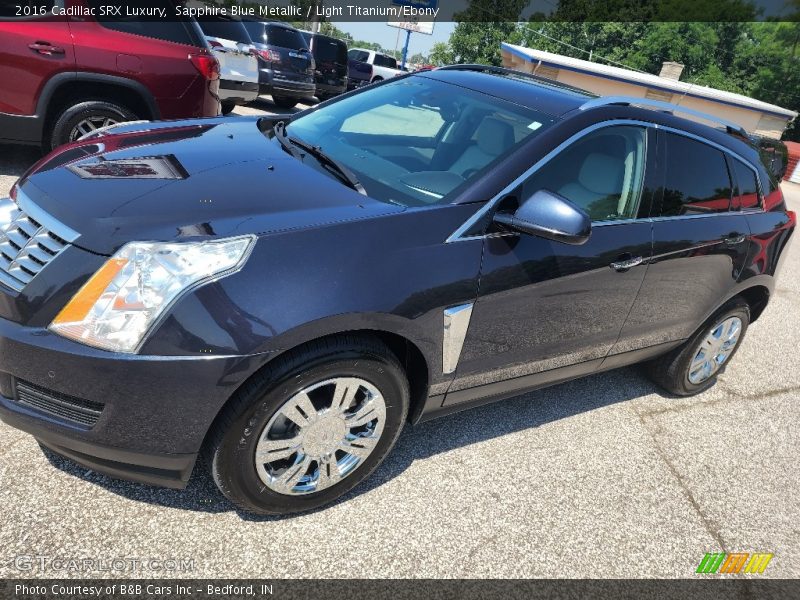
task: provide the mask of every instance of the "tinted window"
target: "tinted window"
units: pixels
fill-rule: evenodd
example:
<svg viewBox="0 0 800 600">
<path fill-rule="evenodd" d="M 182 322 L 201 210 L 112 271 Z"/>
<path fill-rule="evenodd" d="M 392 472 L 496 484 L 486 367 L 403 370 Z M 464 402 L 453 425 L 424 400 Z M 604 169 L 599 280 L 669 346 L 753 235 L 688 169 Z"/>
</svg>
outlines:
<svg viewBox="0 0 800 600">
<path fill-rule="evenodd" d="M 315 36 L 313 46 L 313 54 L 315 58 L 320 61 L 346 63 L 347 61 L 347 48 L 344 42 L 323 36 Z"/>
<path fill-rule="evenodd" d="M 265 27 L 263 23 L 256 22 L 250 21 L 242 21 L 251 39 L 255 42 L 263 44 L 266 43 L 266 38 Z"/>
<path fill-rule="evenodd" d="M 751 209 L 759 207 L 759 203 L 758 186 L 755 173 L 753 170 L 737 159 L 730 159 L 730 163 L 737 183 L 737 194 L 734 196 L 732 206 L 733 210 Z"/>
<path fill-rule="evenodd" d="M 208 36 L 247 44 L 251 44 L 252 40 L 245 27 L 241 21 L 222 17 L 205 17 L 199 22 L 204 33 Z"/>
<path fill-rule="evenodd" d="M 205 42 L 201 40 L 197 34 L 196 24 L 188 20 L 182 20 L 175 16 L 175 3 L 169 0 L 142 0 L 136 7 L 164 9 L 169 16 L 169 20 L 149 20 L 143 21 L 136 17 L 127 17 L 101 16 L 99 7 L 110 5 L 106 0 L 89 0 L 89 6 L 95 9 L 97 21 L 103 26 L 108 29 L 181 44 L 196 46 L 205 46 Z"/>
<path fill-rule="evenodd" d="M 380 54 L 376 54 L 375 57 L 374 64 L 378 66 L 386 67 L 394 69 L 397 69 L 397 62 L 394 58 L 384 55 Z"/>
<path fill-rule="evenodd" d="M 278 26 L 266 25 L 267 39 L 267 43 L 276 46 L 296 50 L 307 48 L 307 44 L 299 31 Z"/>
<path fill-rule="evenodd" d="M 633 126 L 617 126 L 600 129 L 580 139 L 539 169 L 523 186 L 522 197 L 526 199 L 536 192 L 545 189 L 560 194 L 585 210 L 593 221 L 615 220 L 633 218 L 638 214 L 646 160 L 646 129 Z"/>
<path fill-rule="evenodd" d="M 362 50 L 353 49 L 348 52 L 348 58 L 354 60 L 364 62 L 368 61 L 369 53 Z"/>
<path fill-rule="evenodd" d="M 726 163 L 722 152 L 706 144 L 684 136 L 666 133 L 666 178 L 662 203 L 662 216 L 674 216 L 723 212 L 730 210 L 731 186 Z"/>
</svg>

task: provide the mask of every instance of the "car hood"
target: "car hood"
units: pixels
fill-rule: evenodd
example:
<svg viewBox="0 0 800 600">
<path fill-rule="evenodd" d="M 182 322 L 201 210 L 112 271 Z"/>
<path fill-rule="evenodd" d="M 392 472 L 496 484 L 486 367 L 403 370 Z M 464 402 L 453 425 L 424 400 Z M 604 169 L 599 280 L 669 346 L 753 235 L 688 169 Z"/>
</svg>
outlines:
<svg viewBox="0 0 800 600">
<path fill-rule="evenodd" d="M 259 118 L 221 118 L 171 122 L 128 124 L 62 148 L 42 159 L 23 176 L 14 192 L 23 211 L 27 202 L 36 214 L 45 213 L 76 233 L 74 244 L 98 254 L 111 254 L 128 241 L 171 241 L 250 234 L 262 235 L 400 212 L 403 208 L 377 201 L 360 194 L 283 151 L 274 139 L 259 129 Z"/>
</svg>

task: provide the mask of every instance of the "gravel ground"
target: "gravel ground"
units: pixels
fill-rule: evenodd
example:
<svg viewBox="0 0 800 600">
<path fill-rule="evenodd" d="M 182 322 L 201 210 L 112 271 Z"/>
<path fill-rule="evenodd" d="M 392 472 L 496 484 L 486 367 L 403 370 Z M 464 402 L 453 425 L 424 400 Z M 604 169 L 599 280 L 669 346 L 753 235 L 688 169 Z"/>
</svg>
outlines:
<svg viewBox="0 0 800 600">
<path fill-rule="evenodd" d="M 186 491 L 173 491 L 113 480 L 41 451 L 33 438 L 0 424 L 0 502 L 4 511 L 0 551 L 0 577 L 99 575 L 91 566 L 85 571 L 59 570 L 51 559 L 189 559 L 191 568 L 175 571 L 111 571 L 111 575 L 221 577 L 690 577 L 706 551 L 774 552 L 767 576 L 800 578 L 800 479 L 796 475 L 800 413 L 800 356 L 795 345 L 800 335 L 800 243 L 794 242 L 769 309 L 750 330 L 734 362 L 711 390 L 691 399 L 667 399 L 635 369 L 623 369 L 573 382 L 406 429 L 394 453 L 366 484 L 329 509 L 291 518 L 258 518 L 237 512 L 217 493 L 209 476 L 197 469 Z M 37 158 L 35 151 L 0 145 L 0 193 L 6 193 L 14 178 Z M 800 186 L 783 184 L 793 210 L 800 210 Z M 258 108 L 271 111 L 275 107 L 266 101 Z M 29 562 L 19 557 L 49 557 Z"/>
</svg>

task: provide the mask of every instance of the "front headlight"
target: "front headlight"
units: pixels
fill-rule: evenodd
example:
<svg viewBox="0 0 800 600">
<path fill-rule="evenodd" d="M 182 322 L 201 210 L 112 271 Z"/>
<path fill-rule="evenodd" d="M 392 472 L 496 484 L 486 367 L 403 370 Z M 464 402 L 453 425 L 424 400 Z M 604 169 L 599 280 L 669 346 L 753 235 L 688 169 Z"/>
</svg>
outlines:
<svg viewBox="0 0 800 600">
<path fill-rule="evenodd" d="M 60 335 L 85 344 L 112 351 L 133 353 L 137 350 L 154 324 L 181 294 L 197 286 L 240 270 L 246 261 L 255 242 L 255 235 L 211 241 L 178 243 L 156 243 L 134 242 L 126 244 L 93 275 L 56 317 L 49 328 Z"/>
</svg>

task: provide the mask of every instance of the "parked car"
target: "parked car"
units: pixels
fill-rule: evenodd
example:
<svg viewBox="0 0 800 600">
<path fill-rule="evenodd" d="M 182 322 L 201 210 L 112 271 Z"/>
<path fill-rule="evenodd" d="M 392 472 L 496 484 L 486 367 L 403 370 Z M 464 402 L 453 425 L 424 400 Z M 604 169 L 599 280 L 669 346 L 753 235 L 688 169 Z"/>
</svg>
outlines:
<svg viewBox="0 0 800 600">
<path fill-rule="evenodd" d="M 195 21 L 176 17 L 164 22 L 130 20 L 126 18 L 84 16 L 80 19 L 53 16 L 16 18 L 6 14 L 0 25 L 0 122 L 0 141 L 44 146 L 47 150 L 74 140 L 100 127 L 124 121 L 214 116 L 219 114 L 219 66 Z M 85 6 L 77 0 L 66 0 L 62 3 L 67 10 Z M 171 0 L 152 0 L 152 4 L 173 11 Z M 98 10 L 102 0 L 89 0 L 89 6 Z"/>
<path fill-rule="evenodd" d="M 271 95 L 275 104 L 282 108 L 291 109 L 299 102 L 312 99 L 316 90 L 314 79 L 314 60 L 300 31 L 285 23 L 244 21 L 252 38 L 256 43 L 256 54 L 259 60 L 259 78 L 261 94 Z"/>
<path fill-rule="evenodd" d="M 348 81 L 348 49 L 346 43 L 338 39 L 318 33 L 302 31 L 303 36 L 311 51 L 315 62 L 314 77 L 316 90 L 315 94 L 318 99 L 323 101 L 341 94 L 347 91 Z"/>
<path fill-rule="evenodd" d="M 371 82 L 376 82 L 381 81 L 395 77 L 405 73 L 400 68 L 395 58 L 385 54 L 371 50 L 359 48 L 353 48 L 348 51 L 348 58 L 360 62 L 367 63 L 372 65 L 373 71 Z"/>
<path fill-rule="evenodd" d="M 199 22 L 213 52 L 220 62 L 221 71 L 220 94 L 222 114 L 227 115 L 238 105 L 248 104 L 256 100 L 259 94 L 259 77 L 258 62 L 255 54 L 256 48 L 242 21 L 226 16 L 204 16 Z"/>
<path fill-rule="evenodd" d="M 365 479 L 391 451 L 406 421 L 418 422 L 570 379 L 644 361 L 652 378 L 672 395 L 693 395 L 713 385 L 767 305 L 796 220 L 753 146 L 742 137 L 664 112 L 683 109 L 640 98 L 604 98 L 521 73 L 491 67 L 461 66 L 418 73 L 378 84 L 291 117 L 248 117 L 116 126 L 52 153 L 23 176 L 0 206 L 0 248 L 0 418 L 53 450 L 101 473 L 172 487 L 184 487 L 201 451 L 221 492 L 246 511 L 283 514 L 316 508 L 339 497 Z"/>
<path fill-rule="evenodd" d="M 348 91 L 362 87 L 371 83 L 373 76 L 373 68 L 371 64 L 350 59 L 348 59 L 348 82 L 347 87 Z"/>
</svg>

